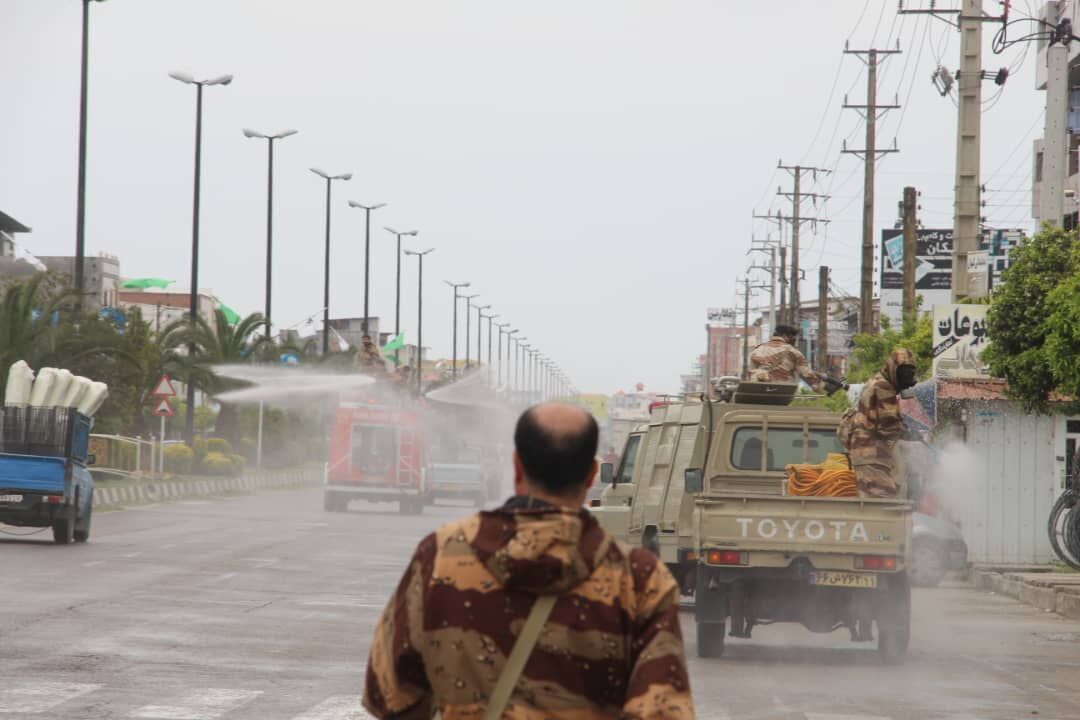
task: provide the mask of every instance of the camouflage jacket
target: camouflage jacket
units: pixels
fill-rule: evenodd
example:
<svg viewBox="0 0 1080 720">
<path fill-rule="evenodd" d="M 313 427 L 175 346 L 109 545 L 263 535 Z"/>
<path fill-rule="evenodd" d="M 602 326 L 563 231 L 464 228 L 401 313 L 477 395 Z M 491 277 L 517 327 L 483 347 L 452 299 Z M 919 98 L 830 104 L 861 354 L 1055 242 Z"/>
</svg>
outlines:
<svg viewBox="0 0 1080 720">
<path fill-rule="evenodd" d="M 822 378 L 811 369 L 805 356 L 783 337 L 775 336 L 768 341 L 754 348 L 750 356 L 751 380 L 763 382 L 795 383 L 800 377 L 813 388 L 820 391 L 822 387 Z"/>
<path fill-rule="evenodd" d="M 852 465 L 877 465 L 889 468 L 894 468 L 894 446 L 904 432 L 896 384 L 896 369 L 902 364 L 915 364 L 914 356 L 907 350 L 899 349 L 892 353 L 884 368 L 872 377 L 864 386 L 857 405 L 845 412 L 837 431 L 838 438 L 850 456 Z"/>
<path fill-rule="evenodd" d="M 357 368 L 361 370 L 366 370 L 385 371 L 385 361 L 376 346 L 373 344 L 369 346 L 361 346 L 355 357 Z"/>
<path fill-rule="evenodd" d="M 526 498 L 514 498 L 505 505 L 444 526 L 421 541 L 377 626 L 367 669 L 364 705 L 375 717 L 428 720 L 438 708 L 445 720 L 479 719 L 537 594 L 558 594 L 558 600 L 502 717 L 507 718 L 694 718 L 678 616 L 679 589 L 665 566 L 650 552 L 617 544 L 587 511 L 559 508 Z"/>
</svg>

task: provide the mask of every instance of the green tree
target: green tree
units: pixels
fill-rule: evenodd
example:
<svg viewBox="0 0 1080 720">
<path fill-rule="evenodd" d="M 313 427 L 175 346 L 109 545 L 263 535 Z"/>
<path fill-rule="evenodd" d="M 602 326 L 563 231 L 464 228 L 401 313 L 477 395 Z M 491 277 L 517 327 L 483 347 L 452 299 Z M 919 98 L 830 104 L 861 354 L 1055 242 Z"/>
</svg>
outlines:
<svg viewBox="0 0 1080 720">
<path fill-rule="evenodd" d="M 144 368 L 130 338 L 121 333 L 116 325 L 94 313 L 84 312 L 76 314 L 70 308 L 75 295 L 53 275 L 40 273 L 6 288 L 0 303 L 0 387 L 6 387 L 7 375 L 12 364 L 22 359 L 36 371 L 44 367 L 62 368 L 108 384 L 111 395 L 97 415 L 98 427 L 108 432 L 120 432 L 130 421 L 134 406 L 131 400 Z"/>
<path fill-rule="evenodd" d="M 929 315 L 924 315 L 911 323 L 907 323 L 899 330 L 893 329 L 886 318 L 882 320 L 882 331 L 878 334 L 860 334 L 855 336 L 853 354 L 855 361 L 847 376 L 849 383 L 863 382 L 884 367 L 891 353 L 898 348 L 906 348 L 915 354 L 917 362 L 917 376 L 920 380 L 929 377 L 931 365 L 932 341 L 932 321 Z"/>
<path fill-rule="evenodd" d="M 1013 251 L 1011 265 L 1003 277 L 1004 282 L 995 289 L 988 313 L 988 332 L 991 342 L 982 355 L 994 375 L 1008 380 L 1008 394 L 1030 412 L 1047 412 L 1051 393 L 1060 385 L 1071 393 L 1080 390 L 1075 365 L 1076 350 L 1080 345 L 1080 312 L 1076 293 L 1080 288 L 1080 254 L 1075 250 L 1076 233 L 1045 225 L 1043 230 Z"/>
<path fill-rule="evenodd" d="M 253 313 L 231 325 L 222 309 L 216 309 L 213 327 L 203 316 L 197 316 L 193 324 L 188 317 L 175 322 L 163 330 L 160 342 L 163 349 L 163 365 L 174 370 L 180 378 L 186 379 L 190 376 L 196 387 L 213 396 L 243 386 L 241 382 L 221 376 L 214 372 L 213 366 L 253 361 L 263 347 L 272 343 L 264 335 L 267 320 L 259 313 Z M 234 446 L 239 446 L 236 408 L 230 403 L 222 403 L 216 426 L 217 434 L 229 440 Z M 190 355 L 187 350 L 193 344 L 196 353 Z"/>
</svg>

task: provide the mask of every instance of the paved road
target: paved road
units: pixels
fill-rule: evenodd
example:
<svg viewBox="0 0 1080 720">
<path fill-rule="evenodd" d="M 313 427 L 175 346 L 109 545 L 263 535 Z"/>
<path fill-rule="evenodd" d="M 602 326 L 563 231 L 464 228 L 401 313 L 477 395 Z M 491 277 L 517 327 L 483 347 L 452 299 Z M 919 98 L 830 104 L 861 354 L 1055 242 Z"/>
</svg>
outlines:
<svg viewBox="0 0 1080 720">
<path fill-rule="evenodd" d="M 317 489 L 146 507 L 96 515 L 90 544 L 57 548 L 44 535 L 0 538 L 0 720 L 140 718 L 166 720 L 333 720 L 367 717 L 356 707 L 371 628 L 410 551 L 421 534 L 468 508 L 434 508 L 420 518 L 399 516 L 393 506 L 359 506 L 347 515 L 323 513 Z M 1030 718 L 1066 720 L 1080 715 L 1080 625 L 1002 598 L 958 588 L 917 592 L 912 656 L 904 667 L 882 667 L 872 651 L 847 644 L 843 633 L 821 638 L 788 626 L 757 628 L 753 642 L 731 641 L 728 658 L 704 661 L 691 658 L 691 675 L 700 717 L 800 720 Z M 694 649 L 692 616 L 683 623 L 690 654 Z"/>
</svg>

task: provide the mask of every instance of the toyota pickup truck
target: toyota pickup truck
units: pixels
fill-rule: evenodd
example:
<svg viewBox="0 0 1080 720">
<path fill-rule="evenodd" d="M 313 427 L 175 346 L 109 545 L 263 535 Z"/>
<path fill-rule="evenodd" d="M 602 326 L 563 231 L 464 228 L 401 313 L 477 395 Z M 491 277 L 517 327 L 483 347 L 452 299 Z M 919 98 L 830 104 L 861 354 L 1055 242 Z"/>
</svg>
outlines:
<svg viewBox="0 0 1080 720">
<path fill-rule="evenodd" d="M 94 460 L 87 452 L 92 420 L 71 408 L 57 408 L 36 427 L 42 431 L 39 437 L 28 438 L 5 433 L 4 452 L 0 452 L 0 523 L 25 527 L 51 527 L 55 543 L 87 542 L 90 534 L 93 496 L 93 479 L 86 466 Z"/>
<path fill-rule="evenodd" d="M 904 658 L 909 639 L 910 593 L 907 571 L 911 554 L 912 504 L 904 498 L 815 497 L 787 496 L 786 465 L 823 462 L 827 454 L 841 452 L 835 434 L 840 414 L 790 404 L 795 388 L 745 383 L 726 402 L 692 397 L 655 408 L 640 446 L 627 489 L 609 466 L 600 472 L 614 481 L 602 494 L 599 507 L 590 508 L 603 526 L 623 541 L 650 549 L 667 564 L 687 595 L 694 595 L 698 655 L 711 658 L 723 654 L 726 635 L 749 639 L 756 624 L 797 622 L 814 632 L 827 633 L 846 627 L 853 642 L 872 642 L 876 626 L 878 651 L 890 662 Z"/>
</svg>

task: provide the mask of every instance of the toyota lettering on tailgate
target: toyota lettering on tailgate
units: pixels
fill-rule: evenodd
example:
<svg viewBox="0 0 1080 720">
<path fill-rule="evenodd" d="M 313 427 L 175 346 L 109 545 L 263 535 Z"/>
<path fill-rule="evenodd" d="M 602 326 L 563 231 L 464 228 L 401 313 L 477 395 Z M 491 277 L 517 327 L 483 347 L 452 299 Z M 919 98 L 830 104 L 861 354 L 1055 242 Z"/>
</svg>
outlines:
<svg viewBox="0 0 1080 720">
<path fill-rule="evenodd" d="M 808 520 L 775 520 L 771 518 L 756 518 L 738 517 L 734 519 L 739 526 L 742 538 L 782 539 L 820 541 L 827 538 L 839 542 L 870 542 L 863 521 L 852 522 L 836 520 L 830 521 Z"/>
</svg>

